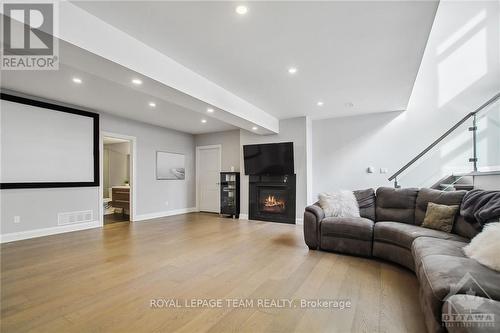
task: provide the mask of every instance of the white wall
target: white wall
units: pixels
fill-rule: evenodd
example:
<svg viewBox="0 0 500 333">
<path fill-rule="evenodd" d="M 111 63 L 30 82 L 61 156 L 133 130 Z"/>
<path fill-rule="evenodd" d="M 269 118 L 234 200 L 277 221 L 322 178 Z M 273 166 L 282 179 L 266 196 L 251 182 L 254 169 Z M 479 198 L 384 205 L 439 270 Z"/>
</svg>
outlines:
<svg viewBox="0 0 500 333">
<path fill-rule="evenodd" d="M 401 113 L 389 113 L 313 121 L 313 191 L 315 198 L 319 192 L 342 188 L 351 189 L 393 185 L 386 179 L 410 160 L 465 115 L 472 111 L 500 90 L 499 40 L 500 40 L 499 2 L 457 2 L 441 1 L 424 55 L 407 110 Z M 471 149 L 470 134 L 465 131 L 467 124 L 461 132 L 451 138 L 425 159 L 421 165 L 400 178 L 401 186 L 427 186 L 442 174 L 461 167 L 471 167 L 467 162 Z M 365 170 L 369 166 L 374 166 L 377 173 L 367 174 Z M 388 174 L 379 174 L 379 168 L 388 168 Z"/>
<path fill-rule="evenodd" d="M 121 143 L 109 144 L 104 145 L 103 157 L 104 159 L 103 172 L 104 194 L 105 198 L 109 187 L 125 185 L 125 181 L 130 181 L 130 172 L 129 168 L 130 162 L 130 143 L 126 142 Z M 106 169 L 106 161 L 108 165 Z"/>
<path fill-rule="evenodd" d="M 500 174 L 495 174 L 497 175 L 489 175 L 475 176 L 474 179 L 474 187 L 477 188 L 487 190 L 499 190 L 500 188 Z"/>
<path fill-rule="evenodd" d="M 298 117 L 289 119 L 281 120 L 279 126 L 280 133 L 275 135 L 262 136 L 243 130 L 240 131 L 240 149 L 241 181 L 240 206 L 241 214 L 245 217 L 248 213 L 248 190 L 249 192 L 248 176 L 244 176 L 243 149 L 243 145 L 252 144 L 268 143 L 287 142 L 294 142 L 294 159 L 296 178 L 296 219 L 301 220 L 303 215 L 304 209 L 307 204 L 307 163 L 306 148 L 307 144 L 306 139 L 307 121 L 307 117 Z"/>
<path fill-rule="evenodd" d="M 232 165 L 235 169 L 236 172 L 240 170 L 240 130 L 234 130 L 232 131 L 228 131 L 195 135 L 195 146 L 217 145 L 221 144 L 222 148 L 222 171 L 230 171 Z"/>
<path fill-rule="evenodd" d="M 100 114 L 100 130 L 137 137 L 137 158 L 136 163 L 137 183 L 135 188 L 136 194 L 136 218 L 142 219 L 190 210 L 195 206 L 195 198 L 194 139 L 192 135 L 104 114 Z M 6 241 L 82 228 L 82 226 L 74 225 L 62 228 L 57 225 L 57 214 L 61 212 L 84 211 L 91 209 L 94 221 L 86 227 L 99 226 L 101 200 L 98 187 L 86 188 L 25 189 L 0 190 L 1 213 L 0 230 L 2 241 Z M 186 154 L 186 180 L 178 181 L 156 180 L 155 173 L 155 154 L 157 150 L 170 151 Z M 15 216 L 20 216 L 20 223 L 14 223 Z"/>
</svg>

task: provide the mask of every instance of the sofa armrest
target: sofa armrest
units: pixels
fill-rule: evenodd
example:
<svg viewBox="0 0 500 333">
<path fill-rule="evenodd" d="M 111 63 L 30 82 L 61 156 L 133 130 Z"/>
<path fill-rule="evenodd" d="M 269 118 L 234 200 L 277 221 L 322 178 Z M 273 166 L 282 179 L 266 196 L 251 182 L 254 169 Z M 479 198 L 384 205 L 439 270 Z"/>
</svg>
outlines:
<svg viewBox="0 0 500 333">
<path fill-rule="evenodd" d="M 308 206 L 307 206 L 305 210 L 310 212 L 314 214 L 317 220 L 317 221 L 321 221 L 325 216 L 323 209 L 316 203 L 315 204 Z"/>
<path fill-rule="evenodd" d="M 318 249 L 319 245 L 319 240 L 320 224 L 325 216 L 322 209 L 319 205 L 315 204 L 306 207 L 304 214 L 303 224 L 304 228 L 304 238 L 306 243 L 309 248 L 313 250 Z"/>
</svg>

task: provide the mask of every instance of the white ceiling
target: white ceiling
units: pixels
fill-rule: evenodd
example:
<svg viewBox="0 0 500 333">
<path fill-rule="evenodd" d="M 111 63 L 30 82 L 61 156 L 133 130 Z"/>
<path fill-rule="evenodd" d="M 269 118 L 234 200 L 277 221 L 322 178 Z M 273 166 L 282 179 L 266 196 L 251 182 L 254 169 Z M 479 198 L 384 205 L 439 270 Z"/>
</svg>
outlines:
<svg viewBox="0 0 500 333">
<path fill-rule="evenodd" d="M 402 110 L 406 108 L 439 1 L 418 1 L 284 2 L 246 2 L 250 12 L 242 17 L 234 12 L 237 3 L 227 2 L 112 1 L 100 2 L 72 2 L 80 7 L 132 36 L 280 119 L 306 115 L 316 118 Z M 298 68 L 297 74 L 291 77 L 286 70 L 290 65 Z M 318 100 L 324 101 L 324 107 L 315 106 Z"/>
<path fill-rule="evenodd" d="M 61 63 L 58 71 L 2 71 L 1 80 L 1 88 L 104 112 L 123 117 L 188 133 L 196 134 L 230 130 L 236 127 L 216 118 L 221 116 L 222 111 L 217 110 L 211 115 L 206 113 L 206 104 L 132 71 L 60 40 L 59 45 L 59 56 Z M 134 86 L 131 82 L 131 78 L 139 77 L 144 83 L 140 86 Z M 83 79 L 82 84 L 76 84 L 71 81 L 74 76 Z M 155 102 L 157 107 L 153 108 L 148 106 L 149 101 Z M 201 119 L 206 119 L 207 123 L 201 123 Z"/>
</svg>

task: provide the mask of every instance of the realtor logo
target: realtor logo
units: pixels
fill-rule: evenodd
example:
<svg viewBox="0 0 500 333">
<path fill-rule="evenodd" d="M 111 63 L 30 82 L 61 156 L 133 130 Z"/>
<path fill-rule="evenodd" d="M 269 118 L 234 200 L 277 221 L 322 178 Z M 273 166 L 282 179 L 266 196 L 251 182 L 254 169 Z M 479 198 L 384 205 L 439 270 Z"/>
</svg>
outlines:
<svg viewBox="0 0 500 333">
<path fill-rule="evenodd" d="M 485 290 L 470 273 L 466 273 L 464 277 L 457 283 L 452 286 L 449 292 L 443 300 L 446 301 L 453 296 L 455 301 L 462 305 L 456 306 L 449 302 L 448 312 L 443 312 L 442 316 L 443 326 L 448 327 L 495 327 L 495 314 L 486 312 L 481 309 L 481 307 L 487 300 L 491 300 L 491 298 Z"/>
<path fill-rule="evenodd" d="M 55 29 L 55 3 L 3 3 L 3 39 L 1 57 L 2 55 L 1 68 L 4 70 L 49 70 L 58 69 L 58 58 L 57 54 L 58 48 L 58 40 L 54 37 Z"/>
</svg>

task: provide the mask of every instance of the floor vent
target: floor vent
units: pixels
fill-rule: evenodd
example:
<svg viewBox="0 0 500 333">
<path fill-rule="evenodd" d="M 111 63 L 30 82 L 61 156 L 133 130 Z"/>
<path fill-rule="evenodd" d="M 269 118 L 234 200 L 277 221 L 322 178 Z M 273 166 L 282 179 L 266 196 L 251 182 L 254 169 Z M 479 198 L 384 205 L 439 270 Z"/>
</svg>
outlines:
<svg viewBox="0 0 500 333">
<path fill-rule="evenodd" d="M 84 211 L 68 212 L 58 213 L 58 225 L 64 225 L 80 223 L 88 222 L 92 222 L 93 218 L 92 215 L 93 215 L 91 210 L 87 210 L 89 211 Z"/>
</svg>

